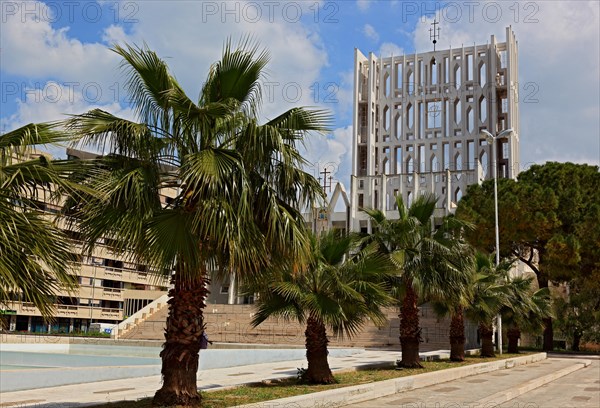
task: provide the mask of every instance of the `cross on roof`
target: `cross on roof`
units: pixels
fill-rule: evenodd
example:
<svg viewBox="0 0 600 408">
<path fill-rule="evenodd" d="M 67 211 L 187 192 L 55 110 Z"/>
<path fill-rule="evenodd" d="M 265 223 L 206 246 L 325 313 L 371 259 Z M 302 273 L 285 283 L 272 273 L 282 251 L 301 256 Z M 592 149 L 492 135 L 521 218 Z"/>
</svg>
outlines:
<svg viewBox="0 0 600 408">
<path fill-rule="evenodd" d="M 324 175 L 323 176 L 323 188 L 324 192 L 327 192 L 327 188 L 329 188 L 329 192 L 331 192 L 332 178 L 331 173 L 333 172 L 328 171 L 326 167 L 324 167 L 323 171 L 318 174 Z M 321 181 L 321 177 L 319 177 L 318 180 Z"/>
<path fill-rule="evenodd" d="M 440 31 L 440 28 L 436 26 L 440 23 L 439 22 L 438 23 L 434 17 L 434 22 L 430 24 L 433 26 L 429 30 L 430 36 L 430 40 L 432 40 L 434 47 L 434 52 L 435 50 L 435 46 L 437 42 L 437 39 L 441 36 L 439 35 Z"/>
</svg>

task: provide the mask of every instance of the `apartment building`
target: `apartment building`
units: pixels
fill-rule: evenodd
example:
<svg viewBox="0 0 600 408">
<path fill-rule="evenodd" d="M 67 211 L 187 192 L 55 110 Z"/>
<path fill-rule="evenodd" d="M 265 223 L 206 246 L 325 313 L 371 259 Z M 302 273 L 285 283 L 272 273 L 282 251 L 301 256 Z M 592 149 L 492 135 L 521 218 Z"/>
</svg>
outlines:
<svg viewBox="0 0 600 408">
<path fill-rule="evenodd" d="M 56 294 L 54 321 L 50 323 L 44 321 L 38 309 L 31 303 L 16 301 L 9 303 L 0 313 L 3 323 L 2 327 L 10 331 L 42 333 L 57 332 L 68 333 L 76 331 L 87 331 L 91 322 L 116 324 L 167 292 L 168 280 L 149 271 L 146 265 L 131 263 L 122 256 L 111 251 L 101 239 L 91 256 L 79 256 L 74 272 L 77 276 L 79 286 L 74 293 L 62 292 Z M 65 232 L 70 239 L 75 253 L 81 253 L 82 244 L 78 232 L 69 228 L 65 219 L 58 218 L 56 222 Z M 58 205 L 40 201 L 38 208 L 54 219 L 61 209 Z M 95 154 L 68 149 L 67 154 L 70 159 L 95 157 Z M 25 159 L 33 159 L 39 156 L 40 152 L 27 152 Z M 165 203 L 170 192 L 166 191 L 164 197 Z"/>
<path fill-rule="evenodd" d="M 354 89 L 353 146 L 350 215 L 352 230 L 370 232 L 371 226 L 367 216 L 359 210 L 365 207 L 376 208 L 388 212 L 388 217 L 397 217 L 395 196 L 401 195 L 405 203 L 410 203 L 418 194 L 433 193 L 439 198 L 435 215 L 441 217 L 453 211 L 468 186 L 493 177 L 493 163 L 497 162 L 499 177 L 517 177 L 519 170 L 519 122 L 518 45 L 511 27 L 506 27 L 506 40 L 499 43 L 493 34 L 489 43 L 421 53 L 379 57 L 371 52 L 367 57 L 356 48 L 354 66 Z M 492 145 L 480 134 L 483 129 L 495 135 L 507 129 L 514 130 L 509 138 L 497 139 L 497 155 L 494 161 Z"/>
</svg>

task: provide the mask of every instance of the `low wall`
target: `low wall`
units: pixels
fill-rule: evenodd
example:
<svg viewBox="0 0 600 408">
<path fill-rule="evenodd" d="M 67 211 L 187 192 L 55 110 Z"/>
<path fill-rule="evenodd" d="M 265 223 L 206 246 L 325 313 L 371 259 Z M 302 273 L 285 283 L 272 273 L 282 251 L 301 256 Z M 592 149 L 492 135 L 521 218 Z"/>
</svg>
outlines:
<svg viewBox="0 0 600 408">
<path fill-rule="evenodd" d="M 64 335 L 55 335 L 43 333 L 36 334 L 32 333 L 2 333 L 0 336 L 0 350 L 11 344 L 43 345 L 47 347 L 47 351 L 54 352 L 62 348 L 56 345 L 75 345 L 73 344 L 96 346 L 112 346 L 116 344 L 120 344 L 125 346 L 146 347 L 160 347 L 163 341 L 161 340 L 135 340 L 137 339 L 119 341 L 105 337 L 88 337 Z"/>
</svg>

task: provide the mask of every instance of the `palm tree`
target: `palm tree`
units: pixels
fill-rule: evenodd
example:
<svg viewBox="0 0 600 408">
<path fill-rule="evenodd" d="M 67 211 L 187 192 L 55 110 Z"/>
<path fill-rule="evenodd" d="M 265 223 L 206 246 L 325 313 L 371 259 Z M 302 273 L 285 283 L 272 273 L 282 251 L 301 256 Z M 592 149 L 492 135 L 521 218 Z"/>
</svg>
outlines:
<svg viewBox="0 0 600 408">
<path fill-rule="evenodd" d="M 294 108 L 263 124 L 257 118 L 261 100 L 261 77 L 269 55 L 247 40 L 242 40 L 236 48 L 229 41 L 225 44 L 221 60 L 212 65 L 197 104 L 186 95 L 164 62 L 153 52 L 145 48 L 115 46 L 113 50 L 122 57 L 127 80 L 126 87 L 139 118 L 138 122 L 122 119 L 100 110 L 93 110 L 73 117 L 65 123 L 84 145 L 110 149 L 111 154 L 94 161 L 95 166 L 74 176 L 80 182 L 93 188 L 96 193 L 83 200 L 72 200 L 66 210 L 78 220 L 80 229 L 87 242 L 86 250 L 90 250 L 99 238 L 106 237 L 113 250 L 130 254 L 135 259 L 171 276 L 172 286 L 163 349 L 161 353 L 163 386 L 155 395 L 154 403 L 160 405 L 199 405 L 201 399 L 196 387 L 200 339 L 204 329 L 203 316 L 210 270 L 226 268 L 241 276 L 257 274 L 280 256 L 300 259 L 310 248 L 299 207 L 323 198 L 318 181 L 301 169 L 306 162 L 296 147 L 310 131 L 325 132 L 332 118 L 324 111 Z M 165 205 L 161 205 L 161 194 L 169 189 L 175 197 Z"/>
<path fill-rule="evenodd" d="M 552 317 L 552 309 L 550 294 L 548 288 L 542 288 L 537 290 L 533 290 L 532 285 L 533 277 L 514 277 L 506 276 L 506 280 L 508 300 L 501 310 L 502 319 L 504 324 L 507 329 L 508 345 L 508 353 L 518 353 L 518 342 L 521 336 L 521 332 L 538 333 L 544 330 L 544 319 Z"/>
<path fill-rule="evenodd" d="M 442 236 L 446 237 L 446 245 L 452 249 L 448 260 L 462 273 L 457 281 L 460 286 L 460 290 L 456 291 L 445 291 L 436 299 L 432 299 L 432 303 L 435 310 L 445 309 L 443 314 L 448 314 L 450 317 L 449 338 L 450 344 L 450 360 L 458 362 L 464 361 L 465 357 L 465 330 L 464 309 L 467 307 L 472 296 L 472 288 L 471 286 L 473 270 L 472 266 L 473 258 L 473 250 L 472 246 L 468 244 L 464 238 L 464 232 L 475 228 L 472 224 L 456 218 L 452 215 L 445 217 L 441 228 Z"/>
<path fill-rule="evenodd" d="M 51 320 L 57 292 L 74 289 L 75 281 L 72 272 L 74 257 L 65 235 L 42 210 L 43 206 L 52 201 L 54 187 L 59 186 L 71 189 L 72 185 L 65 180 L 65 163 L 53 163 L 42 155 L 31 156 L 34 146 L 61 142 L 65 140 L 65 135 L 52 129 L 52 125 L 30 124 L 0 136 L 0 305 L 6 305 L 10 302 L 16 300 L 33 303 L 47 320 Z"/>
<path fill-rule="evenodd" d="M 473 266 L 474 270 L 472 285 L 472 297 L 468 306 L 465 310 L 466 317 L 477 324 L 482 345 L 480 357 L 495 357 L 493 342 L 493 319 L 508 302 L 508 296 L 506 284 L 503 281 L 512 263 L 510 262 L 502 262 L 496 267 L 491 256 L 478 251 L 476 252 Z"/>
<path fill-rule="evenodd" d="M 456 218 L 452 214 L 444 218 L 442 225 L 440 229 L 444 232 L 442 236 L 446 237 L 446 245 L 453 249 L 449 261 L 457 267 L 463 274 L 462 279 L 458 282 L 462 282 L 462 287 L 460 291 L 446 291 L 435 299 L 432 299 L 431 304 L 435 313 L 441 317 L 450 316 L 449 338 L 450 346 L 450 361 L 461 362 L 465 360 L 465 322 L 464 310 L 468 306 L 473 295 L 471 283 L 473 279 L 474 268 L 472 267 L 474 258 L 473 249 L 463 238 L 463 232 L 474 227 L 472 225 Z"/>
<path fill-rule="evenodd" d="M 378 242 L 382 251 L 390 256 L 396 267 L 395 292 L 400 299 L 400 342 L 402 350 L 402 357 L 399 366 L 409 368 L 421 368 L 419 353 L 419 343 L 422 341 L 418 305 L 426 301 L 443 298 L 449 293 L 461 293 L 464 289 L 464 273 L 461 267 L 452 261 L 456 257 L 455 248 L 449 244 L 445 229 L 433 230 L 433 217 L 437 199 L 431 195 L 421 195 L 407 208 L 400 196 L 396 196 L 399 219 L 389 220 L 381 210 L 365 209 L 376 231 L 373 239 Z"/>
<path fill-rule="evenodd" d="M 302 324 L 306 323 L 305 334 L 308 366 L 302 378 L 308 383 L 326 384 L 335 382 L 327 360 L 327 327 L 337 336 L 352 336 L 357 333 L 366 318 L 370 318 L 376 325 L 382 325 L 387 321 L 381 308 L 394 300 L 389 296 L 385 276 L 390 269 L 389 260 L 379 252 L 376 245 L 372 244 L 362 247 L 362 242 L 355 235 L 344 236 L 337 230 L 332 230 L 311 241 L 312 250 L 310 259 L 299 272 L 293 262 L 273 269 L 249 286 L 248 291 L 258 293 L 257 311 L 251 324 L 255 327 L 271 316 L 277 316 L 287 320 L 296 320 Z"/>
</svg>

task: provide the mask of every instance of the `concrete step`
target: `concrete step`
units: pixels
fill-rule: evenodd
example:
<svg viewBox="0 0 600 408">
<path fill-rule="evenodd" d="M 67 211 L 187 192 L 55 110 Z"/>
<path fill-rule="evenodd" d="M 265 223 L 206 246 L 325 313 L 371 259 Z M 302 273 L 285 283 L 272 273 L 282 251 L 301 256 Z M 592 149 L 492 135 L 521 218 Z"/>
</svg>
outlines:
<svg viewBox="0 0 600 408">
<path fill-rule="evenodd" d="M 250 324 L 254 313 L 254 305 L 208 305 L 204 311 L 204 321 L 211 340 L 219 342 L 238 342 L 287 344 L 294 343 L 303 344 L 305 327 L 293 322 L 287 322 L 276 319 L 269 319 L 256 328 L 252 328 Z M 360 335 L 351 339 L 339 340 L 331 337 L 331 345 L 351 345 L 375 347 L 386 347 L 392 345 L 399 345 L 399 325 L 398 310 L 391 308 L 386 311 L 389 321 L 384 327 L 379 328 L 367 321 Z M 423 329 L 423 336 L 425 341 L 422 345 L 428 350 L 436 348 L 447 348 L 448 338 L 448 320 L 438 319 L 426 308 L 422 308 L 421 321 Z M 164 306 L 130 329 L 123 338 L 153 340 L 163 340 L 168 308 Z"/>
</svg>

